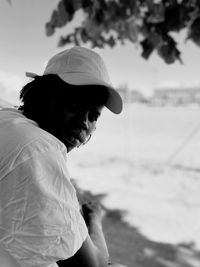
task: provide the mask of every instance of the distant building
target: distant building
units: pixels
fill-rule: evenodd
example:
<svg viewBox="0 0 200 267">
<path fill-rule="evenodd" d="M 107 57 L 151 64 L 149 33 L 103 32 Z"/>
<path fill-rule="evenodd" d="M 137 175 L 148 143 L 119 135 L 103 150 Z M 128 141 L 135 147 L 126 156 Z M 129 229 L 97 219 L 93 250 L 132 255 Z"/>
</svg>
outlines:
<svg viewBox="0 0 200 267">
<path fill-rule="evenodd" d="M 129 95 L 130 102 L 135 103 L 135 102 L 146 103 L 147 101 L 146 97 L 138 90 L 130 90 L 130 97 Z"/>
<path fill-rule="evenodd" d="M 151 104 L 156 105 L 185 105 L 195 103 L 200 105 L 200 88 L 164 88 L 162 89 L 156 89 L 155 88 L 154 93 L 149 99 Z"/>
<path fill-rule="evenodd" d="M 120 94 L 122 98 L 125 103 L 131 103 L 140 102 L 144 103 L 145 102 L 146 104 L 147 100 L 144 96 L 141 91 L 137 90 L 130 89 L 126 86 L 120 86 L 118 89 L 118 91 Z"/>
</svg>

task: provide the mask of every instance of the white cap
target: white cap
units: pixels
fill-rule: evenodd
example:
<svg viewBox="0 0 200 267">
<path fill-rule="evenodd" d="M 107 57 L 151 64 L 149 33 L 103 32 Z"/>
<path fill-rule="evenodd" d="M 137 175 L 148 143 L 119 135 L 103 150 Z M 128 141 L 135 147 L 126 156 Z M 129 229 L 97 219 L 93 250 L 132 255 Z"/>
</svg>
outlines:
<svg viewBox="0 0 200 267">
<path fill-rule="evenodd" d="M 75 85 L 101 85 L 106 87 L 108 91 L 108 99 L 105 105 L 108 109 L 114 113 L 119 114 L 122 110 L 122 99 L 120 95 L 113 87 L 110 81 L 107 69 L 102 58 L 97 53 L 92 50 L 78 46 L 63 51 L 59 53 L 54 56 L 49 60 L 43 75 L 52 74 L 56 74 L 64 81 L 70 84 Z M 27 76 L 31 77 L 35 74 L 28 73 L 27 72 Z"/>
</svg>

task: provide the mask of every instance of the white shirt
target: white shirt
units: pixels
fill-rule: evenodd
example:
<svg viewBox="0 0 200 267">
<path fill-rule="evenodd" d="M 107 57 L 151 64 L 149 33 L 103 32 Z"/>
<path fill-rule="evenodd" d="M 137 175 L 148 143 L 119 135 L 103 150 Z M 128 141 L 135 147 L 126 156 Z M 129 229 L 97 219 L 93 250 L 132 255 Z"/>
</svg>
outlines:
<svg viewBox="0 0 200 267">
<path fill-rule="evenodd" d="M 67 151 L 63 143 L 59 141 L 56 137 L 43 130 L 33 121 L 26 118 L 20 111 L 8 108 L 0 110 L 0 267 L 52 267 L 57 266 L 55 261 L 67 259 L 75 254 L 86 238 L 88 233 L 84 220 L 79 211 L 79 204 L 76 196 L 76 192 L 70 180 L 66 165 L 66 159 Z M 1 265 L 4 259 L 4 265 Z"/>
</svg>

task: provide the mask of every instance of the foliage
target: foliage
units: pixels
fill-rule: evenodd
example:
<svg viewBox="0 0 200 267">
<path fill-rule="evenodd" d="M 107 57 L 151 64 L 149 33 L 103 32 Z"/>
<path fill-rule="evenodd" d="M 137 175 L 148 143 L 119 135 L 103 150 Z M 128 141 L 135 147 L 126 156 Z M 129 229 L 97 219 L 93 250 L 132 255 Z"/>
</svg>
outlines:
<svg viewBox="0 0 200 267">
<path fill-rule="evenodd" d="M 180 56 L 181 52 L 178 50 L 177 45 L 172 33 L 179 32 L 184 29 L 186 30 L 187 38 L 193 41 L 196 45 L 200 46 L 200 0 L 59 0 L 57 9 L 53 11 L 49 22 L 45 23 L 47 37 L 53 35 L 56 29 L 66 26 L 73 21 L 78 10 L 82 10 L 84 17 L 83 21 L 69 33 L 65 36 L 61 36 L 59 42 L 59 46 L 63 46 L 67 44 L 71 44 L 80 45 L 84 43 L 90 43 L 92 47 L 97 47 L 102 48 L 106 45 L 113 47 L 118 43 L 125 44 L 126 40 L 138 45 L 142 50 L 142 57 L 148 59 L 154 50 L 168 64 L 173 63 L 177 60 L 182 61 Z"/>
</svg>

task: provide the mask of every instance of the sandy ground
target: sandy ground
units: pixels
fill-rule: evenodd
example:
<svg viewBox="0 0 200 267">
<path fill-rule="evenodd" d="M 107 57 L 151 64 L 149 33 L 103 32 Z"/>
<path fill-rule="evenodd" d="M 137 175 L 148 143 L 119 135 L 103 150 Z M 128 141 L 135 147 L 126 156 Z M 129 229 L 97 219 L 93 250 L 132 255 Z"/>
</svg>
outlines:
<svg viewBox="0 0 200 267">
<path fill-rule="evenodd" d="M 153 242 L 143 235 L 138 229 L 127 224 L 123 219 L 123 212 L 119 210 L 110 210 L 105 208 L 106 212 L 103 222 L 103 227 L 112 263 L 119 263 L 127 265 L 129 267 L 200 267 L 200 252 L 194 249 L 193 244 L 183 244 L 175 245 L 157 242 Z M 97 201 L 101 202 L 105 195 L 94 195 L 90 192 L 77 189 L 81 195 L 81 201 Z"/>
<path fill-rule="evenodd" d="M 200 197 L 199 193 L 200 185 L 199 175 L 200 171 L 199 163 L 200 147 L 200 124 L 199 109 L 190 107 L 180 107 L 152 108 L 144 106 L 130 106 L 126 107 L 123 114 L 115 117 L 109 113 L 103 114 L 97 130 L 88 144 L 70 153 L 68 160 L 69 173 L 77 180 L 79 186 L 84 190 L 88 190 L 95 195 L 106 194 L 102 201 L 107 209 L 126 211 L 123 215 L 123 219 L 145 237 L 153 242 L 177 245 L 181 243 L 188 244 L 195 243 L 194 248 L 200 250 Z"/>
</svg>

